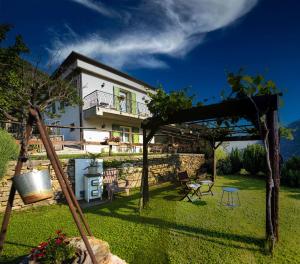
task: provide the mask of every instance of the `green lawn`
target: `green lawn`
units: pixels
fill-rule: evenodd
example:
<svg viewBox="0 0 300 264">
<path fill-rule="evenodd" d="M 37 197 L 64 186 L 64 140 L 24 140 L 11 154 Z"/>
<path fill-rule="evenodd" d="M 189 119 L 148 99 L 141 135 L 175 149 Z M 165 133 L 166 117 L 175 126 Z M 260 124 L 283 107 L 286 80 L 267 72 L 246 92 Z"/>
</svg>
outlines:
<svg viewBox="0 0 300 264">
<path fill-rule="evenodd" d="M 136 211 L 138 200 L 138 192 L 130 196 L 116 199 L 113 203 L 91 208 L 85 211 L 86 216 L 96 237 L 108 241 L 113 252 L 130 263 L 250 263 L 300 263 L 300 189 L 282 188 L 280 199 L 280 241 L 277 245 L 273 256 L 266 254 L 264 249 L 265 199 L 264 181 L 243 176 L 227 176 L 218 178 L 214 190 L 216 196 L 206 196 L 201 201 L 194 203 L 179 201 L 180 195 L 174 185 L 167 183 L 151 188 L 151 206 L 140 215 Z M 70 235 L 75 236 L 77 232 L 67 207 L 56 205 L 13 214 L 3 255 L 0 259 L 3 263 L 16 262 L 17 258 L 27 253 L 34 246 L 46 238 L 57 229 L 62 229 Z M 226 185 L 240 188 L 241 207 L 232 209 L 225 207 L 221 207 L 217 204 L 220 198 L 220 187 Z"/>
</svg>

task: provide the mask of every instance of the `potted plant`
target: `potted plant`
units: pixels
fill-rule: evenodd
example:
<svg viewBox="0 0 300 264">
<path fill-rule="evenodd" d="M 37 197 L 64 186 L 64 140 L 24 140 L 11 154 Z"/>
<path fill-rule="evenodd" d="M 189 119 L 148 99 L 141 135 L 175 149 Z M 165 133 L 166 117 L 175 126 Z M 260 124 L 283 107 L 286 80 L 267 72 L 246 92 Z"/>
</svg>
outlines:
<svg viewBox="0 0 300 264">
<path fill-rule="evenodd" d="M 95 153 L 89 153 L 89 156 L 91 160 L 89 166 L 87 167 L 88 169 L 88 174 L 98 174 L 99 162 L 98 164 L 97 158 L 101 157 L 101 153 L 93 154 Z"/>
<path fill-rule="evenodd" d="M 120 137 L 116 136 L 117 137 L 113 136 L 108 139 L 108 144 L 111 145 L 118 145 L 120 142 Z"/>
<path fill-rule="evenodd" d="M 50 238 L 46 241 L 42 242 L 36 247 L 32 249 L 29 258 L 29 264 L 39 263 L 43 264 L 44 263 L 62 263 L 69 264 L 73 263 L 77 256 L 77 250 L 75 246 L 70 243 L 66 236 L 62 231 L 58 230 L 55 237 Z"/>
</svg>

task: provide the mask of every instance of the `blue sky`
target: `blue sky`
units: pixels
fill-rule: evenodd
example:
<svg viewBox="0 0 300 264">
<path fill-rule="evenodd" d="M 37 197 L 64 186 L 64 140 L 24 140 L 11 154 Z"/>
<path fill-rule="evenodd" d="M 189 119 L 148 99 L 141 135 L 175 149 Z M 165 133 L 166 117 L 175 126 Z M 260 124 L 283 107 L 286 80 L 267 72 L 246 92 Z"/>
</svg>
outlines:
<svg viewBox="0 0 300 264">
<path fill-rule="evenodd" d="M 242 66 L 249 74 L 262 73 L 268 78 L 273 79 L 285 93 L 284 97 L 285 105 L 280 111 L 281 122 L 286 124 L 300 118 L 299 96 L 300 92 L 298 87 L 300 75 L 300 3 L 296 0 L 187 0 L 121 0 L 117 1 L 105 0 L 53 0 L 49 1 L 29 0 L 24 1 L 12 0 L 0 0 L 0 22 L 10 23 L 15 26 L 11 36 L 16 33 L 22 34 L 31 51 L 31 60 L 41 56 L 44 65 L 52 58 L 57 64 L 64 59 L 72 49 L 122 70 L 154 86 L 162 84 L 167 91 L 191 86 L 190 93 L 195 94 L 198 99 L 210 98 L 210 104 L 219 100 L 220 91 L 227 87 L 225 71 L 236 71 Z"/>
</svg>

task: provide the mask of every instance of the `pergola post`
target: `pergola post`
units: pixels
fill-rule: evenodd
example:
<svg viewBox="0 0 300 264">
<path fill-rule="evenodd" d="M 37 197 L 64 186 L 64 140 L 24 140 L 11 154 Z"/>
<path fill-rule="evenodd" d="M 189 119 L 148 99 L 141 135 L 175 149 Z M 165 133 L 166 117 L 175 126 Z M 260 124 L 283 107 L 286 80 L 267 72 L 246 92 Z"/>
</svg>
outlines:
<svg viewBox="0 0 300 264">
<path fill-rule="evenodd" d="M 212 158 L 212 181 L 215 182 L 216 176 L 216 168 L 217 164 L 216 157 L 216 147 L 215 149 L 214 144 L 213 142 L 213 146 L 212 151 L 213 149 Z"/>
<path fill-rule="evenodd" d="M 142 207 L 146 207 L 145 206 L 149 201 L 149 195 L 148 176 L 148 147 L 147 134 L 146 129 L 143 129 L 143 172 L 142 177 Z"/>
<path fill-rule="evenodd" d="M 272 175 L 274 186 L 272 190 L 271 205 L 271 216 L 274 236 L 277 241 L 279 240 L 279 232 L 278 228 L 279 216 L 279 201 L 280 179 L 280 164 L 279 143 L 279 139 L 278 118 L 277 111 L 270 111 L 267 115 L 267 123 L 269 131 L 269 135 L 268 139 L 269 143 L 269 157 L 271 165 L 272 171 Z"/>
</svg>

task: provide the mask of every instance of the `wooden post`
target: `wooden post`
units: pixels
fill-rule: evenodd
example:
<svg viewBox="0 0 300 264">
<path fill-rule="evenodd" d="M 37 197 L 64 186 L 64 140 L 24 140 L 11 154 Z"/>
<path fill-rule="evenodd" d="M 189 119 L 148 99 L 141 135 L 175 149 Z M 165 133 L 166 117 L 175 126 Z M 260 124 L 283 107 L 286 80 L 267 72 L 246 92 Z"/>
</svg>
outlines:
<svg viewBox="0 0 300 264">
<path fill-rule="evenodd" d="M 213 182 L 215 181 L 216 177 L 216 168 L 217 164 L 216 157 L 216 150 L 214 146 L 213 148 L 213 159 L 212 164 L 213 162 L 212 171 L 212 178 Z"/>
<path fill-rule="evenodd" d="M 279 135 L 278 120 L 277 111 L 270 111 L 267 116 L 267 123 L 269 131 L 269 135 L 268 139 L 269 143 L 269 155 L 272 171 L 272 175 L 274 186 L 272 190 L 271 205 L 271 214 L 273 229 L 273 233 L 277 242 L 279 239 L 279 201 L 280 179 L 280 171 L 279 140 Z"/>
<path fill-rule="evenodd" d="M 148 176 L 148 145 L 146 129 L 143 129 L 143 169 L 142 188 L 142 207 L 145 207 L 149 201 L 149 195 Z"/>
<path fill-rule="evenodd" d="M 6 235 L 10 217 L 12 211 L 14 198 L 15 196 L 16 190 L 13 184 L 14 183 L 12 183 L 9 195 L 9 198 L 7 202 L 6 208 L 3 219 L 2 224 L 0 236 L 0 253 L 2 252 Z M 25 156 L 27 149 L 27 144 L 31 135 L 32 131 L 32 128 L 33 120 L 30 116 L 27 123 L 26 128 L 24 135 L 24 139 L 22 143 L 17 163 L 15 169 L 14 177 L 20 175 L 23 163 L 28 159 Z"/>
<path fill-rule="evenodd" d="M 112 145 L 109 145 L 109 156 L 112 156 Z"/>
</svg>

